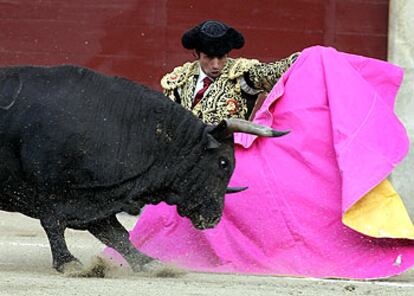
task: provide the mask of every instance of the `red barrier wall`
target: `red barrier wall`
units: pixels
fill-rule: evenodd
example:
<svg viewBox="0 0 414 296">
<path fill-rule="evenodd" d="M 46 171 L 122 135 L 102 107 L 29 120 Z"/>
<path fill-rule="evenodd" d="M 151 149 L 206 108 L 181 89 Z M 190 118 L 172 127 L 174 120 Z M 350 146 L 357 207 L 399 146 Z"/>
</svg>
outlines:
<svg viewBox="0 0 414 296">
<path fill-rule="evenodd" d="M 383 59 L 386 59 L 388 16 L 388 1 L 374 0 L 263 0 L 259 1 L 223 0 L 196 1 L 192 0 L 73 0 L 69 1 L 59 0 L 0 0 L 0 65 L 31 64 L 43 65 L 64 64 L 78 64 L 90 67 L 106 73 L 121 75 L 159 89 L 158 83 L 161 76 L 175 66 L 193 58 L 191 52 L 184 50 L 179 41 L 184 30 L 206 19 L 219 19 L 237 28 L 245 35 L 246 44 L 243 49 L 232 52 L 232 56 L 243 56 L 269 61 L 283 57 L 311 45 L 326 45 L 333 46 L 340 50 Z"/>
</svg>

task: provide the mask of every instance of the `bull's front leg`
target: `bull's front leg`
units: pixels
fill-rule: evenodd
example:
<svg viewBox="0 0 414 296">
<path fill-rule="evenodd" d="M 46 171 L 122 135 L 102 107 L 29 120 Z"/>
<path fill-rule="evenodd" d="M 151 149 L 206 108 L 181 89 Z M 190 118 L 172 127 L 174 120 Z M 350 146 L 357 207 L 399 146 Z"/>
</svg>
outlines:
<svg viewBox="0 0 414 296">
<path fill-rule="evenodd" d="M 78 259 L 73 256 L 68 249 L 66 243 L 64 236 L 65 229 L 65 225 L 52 216 L 42 219 L 40 219 L 41 224 L 45 231 L 47 235 L 51 248 L 52 255 L 53 261 L 53 266 L 57 271 L 61 272 L 65 272 L 65 265 L 68 263 L 74 262 L 80 266 Z"/>
<path fill-rule="evenodd" d="M 134 271 L 141 271 L 143 266 L 144 265 L 154 260 L 154 259 L 138 251 L 132 244 L 129 239 L 129 234 L 128 232 L 117 219 L 115 215 L 109 217 L 89 224 L 87 228 L 91 234 L 92 234 L 103 243 L 119 252 L 123 256 L 130 266 Z"/>
</svg>

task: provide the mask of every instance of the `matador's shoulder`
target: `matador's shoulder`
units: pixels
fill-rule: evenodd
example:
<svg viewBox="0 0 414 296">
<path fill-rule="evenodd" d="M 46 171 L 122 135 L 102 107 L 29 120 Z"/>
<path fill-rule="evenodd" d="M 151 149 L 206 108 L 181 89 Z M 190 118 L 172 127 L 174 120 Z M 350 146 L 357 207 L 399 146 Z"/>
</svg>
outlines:
<svg viewBox="0 0 414 296">
<path fill-rule="evenodd" d="M 251 69 L 251 67 L 260 63 L 259 61 L 255 59 L 237 58 L 235 59 L 229 59 L 227 65 L 226 64 L 229 79 L 235 79 L 243 75 L 243 74 Z"/>
<path fill-rule="evenodd" d="M 173 71 L 163 76 L 161 80 L 161 87 L 166 90 L 170 90 L 179 87 L 187 81 L 189 77 L 191 77 L 197 74 L 199 69 L 198 62 L 196 61 L 194 62 L 189 62 L 184 64 L 180 66 L 175 67 Z"/>
</svg>

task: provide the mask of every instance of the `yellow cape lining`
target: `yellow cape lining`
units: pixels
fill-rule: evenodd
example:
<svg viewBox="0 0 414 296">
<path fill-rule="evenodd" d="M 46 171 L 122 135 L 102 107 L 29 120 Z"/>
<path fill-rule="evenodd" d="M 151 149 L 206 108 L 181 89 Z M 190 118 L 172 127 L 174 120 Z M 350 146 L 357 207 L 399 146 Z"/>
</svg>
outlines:
<svg viewBox="0 0 414 296">
<path fill-rule="evenodd" d="M 349 209 L 344 214 L 341 221 L 347 226 L 363 234 L 377 238 L 399 238 L 414 239 L 414 226 L 400 197 L 393 187 L 390 181 L 384 180 L 364 196 Z"/>
</svg>

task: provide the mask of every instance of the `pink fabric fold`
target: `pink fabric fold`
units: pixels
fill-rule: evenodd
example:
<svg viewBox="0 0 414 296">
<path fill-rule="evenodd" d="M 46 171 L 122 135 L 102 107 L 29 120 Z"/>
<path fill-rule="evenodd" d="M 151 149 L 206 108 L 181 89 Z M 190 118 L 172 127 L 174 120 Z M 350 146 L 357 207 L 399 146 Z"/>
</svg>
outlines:
<svg viewBox="0 0 414 296">
<path fill-rule="evenodd" d="M 255 122 L 281 130 L 290 130 L 291 134 L 278 138 L 262 138 L 241 134 L 236 134 L 236 168 L 230 186 L 249 186 L 248 190 L 238 194 L 226 196 L 224 213 L 221 221 L 215 229 L 200 232 L 194 229 L 188 219 L 179 217 L 175 208 L 164 204 L 146 207 L 130 235 L 132 241 L 137 248 L 146 254 L 191 270 L 320 277 L 363 278 L 379 278 L 398 274 L 414 265 L 414 243 L 409 240 L 376 239 L 367 237 L 344 226 L 341 221 L 342 214 L 365 194 L 390 174 L 393 169 L 407 154 L 409 145 L 406 132 L 393 110 L 396 95 L 402 79 L 402 70 L 386 62 L 359 56 L 338 52 L 334 49 L 318 46 L 305 49 L 294 64 L 278 82 L 256 115 Z M 108 256 L 117 256 L 113 250 L 106 249 Z"/>
</svg>

